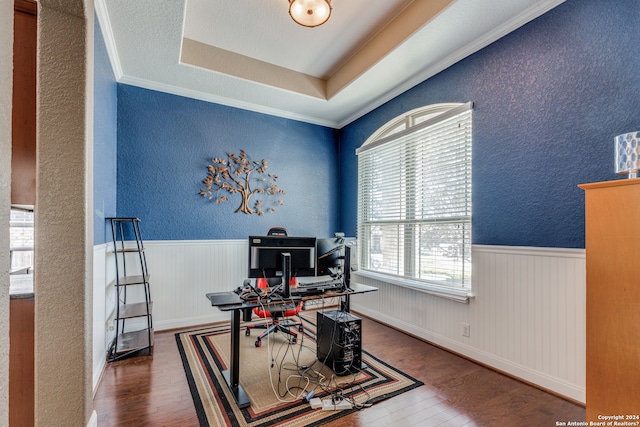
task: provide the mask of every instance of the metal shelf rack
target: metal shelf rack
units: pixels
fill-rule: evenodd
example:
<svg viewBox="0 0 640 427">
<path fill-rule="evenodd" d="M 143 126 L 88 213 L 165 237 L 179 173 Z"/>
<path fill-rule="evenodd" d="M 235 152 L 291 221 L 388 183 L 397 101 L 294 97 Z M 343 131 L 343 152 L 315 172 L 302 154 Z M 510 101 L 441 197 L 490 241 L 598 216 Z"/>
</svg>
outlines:
<svg viewBox="0 0 640 427">
<path fill-rule="evenodd" d="M 109 347 L 107 360 L 111 362 L 128 357 L 143 355 L 152 355 L 153 345 L 152 302 L 150 292 L 150 276 L 148 271 L 144 246 L 140 226 L 140 218 L 105 218 L 111 225 L 115 262 L 116 278 L 112 284 L 115 288 L 116 300 L 114 310 L 109 322 L 115 329 L 115 336 Z M 131 288 L 137 288 L 136 292 Z"/>
</svg>

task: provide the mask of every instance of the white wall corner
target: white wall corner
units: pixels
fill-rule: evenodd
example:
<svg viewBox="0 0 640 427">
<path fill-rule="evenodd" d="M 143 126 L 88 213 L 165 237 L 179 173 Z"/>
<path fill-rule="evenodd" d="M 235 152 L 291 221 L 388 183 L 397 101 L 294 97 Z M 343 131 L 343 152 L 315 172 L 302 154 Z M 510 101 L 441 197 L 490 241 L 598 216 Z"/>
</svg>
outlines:
<svg viewBox="0 0 640 427">
<path fill-rule="evenodd" d="M 98 427 L 98 417 L 96 411 L 94 410 L 91 415 L 89 420 L 87 424 L 87 427 Z"/>
</svg>

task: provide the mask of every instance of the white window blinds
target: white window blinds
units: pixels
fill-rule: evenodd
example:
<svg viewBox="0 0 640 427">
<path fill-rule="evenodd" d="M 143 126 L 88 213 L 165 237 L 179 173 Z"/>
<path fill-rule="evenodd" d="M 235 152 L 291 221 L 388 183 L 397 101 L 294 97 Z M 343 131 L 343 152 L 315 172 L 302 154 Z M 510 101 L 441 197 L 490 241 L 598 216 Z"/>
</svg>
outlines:
<svg viewBox="0 0 640 427">
<path fill-rule="evenodd" d="M 358 235 L 360 251 L 360 264 L 362 269 L 456 289 L 470 289 L 471 273 L 471 187 L 472 103 L 466 103 L 411 126 L 411 121 L 406 129 L 383 138 L 369 142 L 358 149 Z"/>
</svg>

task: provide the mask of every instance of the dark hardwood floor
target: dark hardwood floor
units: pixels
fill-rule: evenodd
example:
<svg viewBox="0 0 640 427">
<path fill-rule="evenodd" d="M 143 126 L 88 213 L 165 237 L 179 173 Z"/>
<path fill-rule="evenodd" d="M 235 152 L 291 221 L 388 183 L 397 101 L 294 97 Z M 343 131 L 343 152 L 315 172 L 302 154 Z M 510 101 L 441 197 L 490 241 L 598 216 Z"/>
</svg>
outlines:
<svg viewBox="0 0 640 427">
<path fill-rule="evenodd" d="M 363 347 L 370 353 L 419 380 L 423 381 L 425 385 L 325 425 L 330 427 L 349 426 L 375 427 L 410 426 L 516 426 L 531 427 L 556 426 L 556 422 L 584 421 L 585 413 L 584 408 L 481 366 L 369 319 L 363 317 Z M 94 399 L 94 406 L 98 416 L 98 427 L 121 426 L 198 426 L 198 421 L 174 337 L 176 331 L 156 332 L 153 357 L 139 357 L 109 364 L 104 373 Z"/>
</svg>

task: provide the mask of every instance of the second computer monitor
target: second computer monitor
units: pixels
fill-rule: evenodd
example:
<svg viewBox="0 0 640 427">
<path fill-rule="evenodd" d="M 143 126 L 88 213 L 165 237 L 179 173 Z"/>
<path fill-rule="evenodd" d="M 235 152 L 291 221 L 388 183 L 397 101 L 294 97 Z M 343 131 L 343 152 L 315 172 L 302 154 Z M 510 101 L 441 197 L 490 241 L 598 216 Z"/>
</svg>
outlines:
<svg viewBox="0 0 640 427">
<path fill-rule="evenodd" d="M 347 273 L 345 270 L 345 248 L 352 248 L 351 258 L 351 262 L 348 268 L 353 271 L 356 270 L 355 257 L 356 255 L 355 250 L 357 241 L 355 238 L 335 237 L 330 238 L 323 238 L 317 239 L 317 268 L 316 276 L 330 276 L 334 277 Z"/>
<path fill-rule="evenodd" d="M 249 236 L 249 267 L 248 272 L 250 278 L 259 278 L 282 277 L 284 273 L 282 262 L 282 254 L 286 253 L 290 254 L 290 275 L 293 277 L 304 277 L 315 276 L 316 272 L 316 238 L 308 237 L 270 236 Z"/>
</svg>

